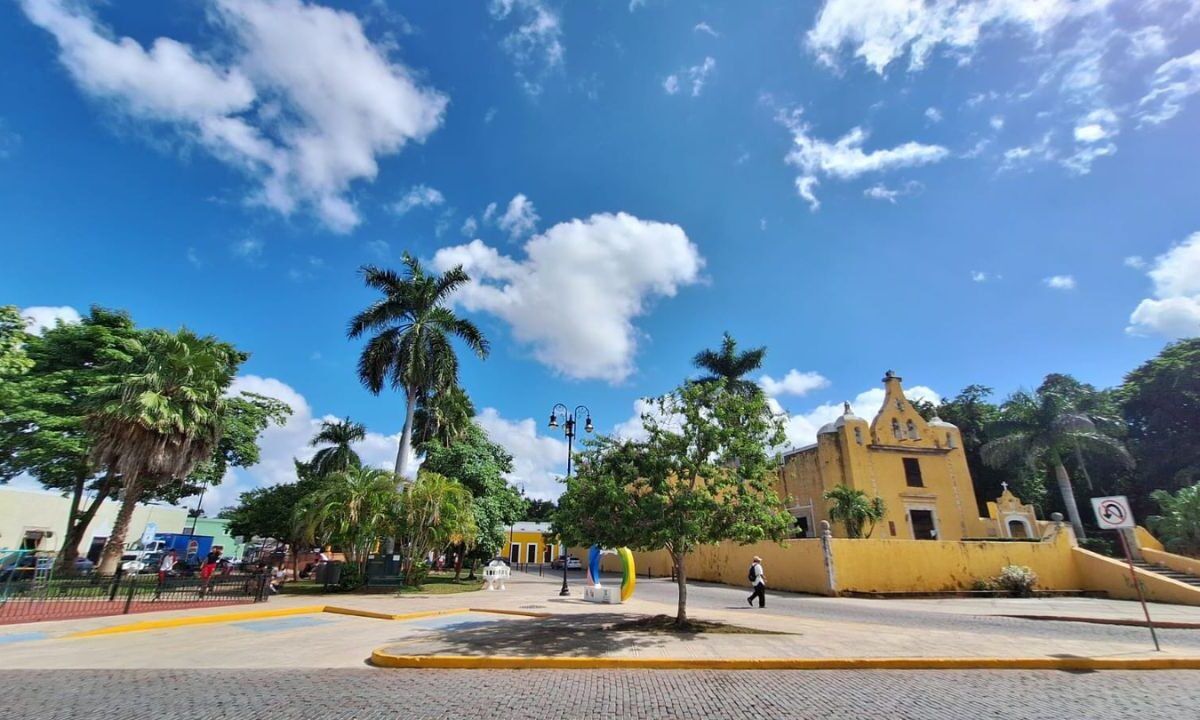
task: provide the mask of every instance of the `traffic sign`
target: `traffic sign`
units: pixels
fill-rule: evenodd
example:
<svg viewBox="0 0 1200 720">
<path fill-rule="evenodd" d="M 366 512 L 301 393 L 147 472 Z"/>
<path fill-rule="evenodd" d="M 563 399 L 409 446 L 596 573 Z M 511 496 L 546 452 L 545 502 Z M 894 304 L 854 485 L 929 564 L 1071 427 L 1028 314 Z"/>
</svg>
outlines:
<svg viewBox="0 0 1200 720">
<path fill-rule="evenodd" d="M 1091 499 L 1099 527 L 1103 529 L 1131 528 L 1135 526 L 1133 515 L 1130 509 L 1126 496 L 1111 496 Z"/>
<path fill-rule="evenodd" d="M 157 533 L 157 523 L 150 522 L 145 527 L 141 539 L 143 546 L 148 545 L 154 540 Z"/>
</svg>

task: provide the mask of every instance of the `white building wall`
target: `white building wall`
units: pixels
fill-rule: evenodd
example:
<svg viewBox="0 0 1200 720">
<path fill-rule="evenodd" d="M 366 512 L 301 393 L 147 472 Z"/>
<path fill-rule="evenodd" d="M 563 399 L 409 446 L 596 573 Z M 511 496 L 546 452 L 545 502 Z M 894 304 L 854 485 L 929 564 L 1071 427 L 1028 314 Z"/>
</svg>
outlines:
<svg viewBox="0 0 1200 720">
<path fill-rule="evenodd" d="M 71 499 L 54 494 L 0 487 L 0 548 L 19 548 L 28 531 L 50 532 L 36 548 L 41 551 L 59 551 L 66 528 Z M 155 523 L 159 532 L 177 533 L 184 529 L 187 511 L 170 505 L 137 505 L 132 516 L 128 536 L 129 541 L 138 539 L 149 522 Z M 88 552 L 94 537 L 105 537 L 110 533 L 120 504 L 113 500 L 105 500 L 85 533 L 79 547 L 80 554 Z"/>
</svg>

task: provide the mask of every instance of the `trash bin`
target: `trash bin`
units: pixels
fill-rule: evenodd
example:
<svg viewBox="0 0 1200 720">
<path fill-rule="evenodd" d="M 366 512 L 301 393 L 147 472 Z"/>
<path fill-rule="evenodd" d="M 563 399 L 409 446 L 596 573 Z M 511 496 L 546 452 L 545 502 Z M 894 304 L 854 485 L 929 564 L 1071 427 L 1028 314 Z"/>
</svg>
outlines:
<svg viewBox="0 0 1200 720">
<path fill-rule="evenodd" d="M 316 582 L 325 585 L 335 585 L 339 583 L 342 570 L 342 563 L 338 561 L 324 563 L 316 569 Z"/>
</svg>

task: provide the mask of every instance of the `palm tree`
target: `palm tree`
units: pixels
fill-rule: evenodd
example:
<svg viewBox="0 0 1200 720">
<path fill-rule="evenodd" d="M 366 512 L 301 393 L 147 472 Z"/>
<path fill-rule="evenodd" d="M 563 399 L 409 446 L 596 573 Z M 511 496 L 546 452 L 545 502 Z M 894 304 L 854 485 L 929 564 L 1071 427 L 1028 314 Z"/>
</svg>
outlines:
<svg viewBox="0 0 1200 720">
<path fill-rule="evenodd" d="M 475 408 L 468 395 L 460 386 L 455 385 L 443 390 L 421 396 L 414 416 L 414 445 L 419 448 L 427 443 L 435 442 L 444 447 L 465 436 L 476 414 Z"/>
<path fill-rule="evenodd" d="M 709 372 L 697 381 L 701 383 L 707 383 L 725 379 L 728 389 L 745 397 L 761 391 L 758 385 L 753 382 L 741 379 L 747 374 L 761 367 L 766 351 L 765 347 L 754 348 L 743 352 L 737 352 L 737 341 L 727 331 L 724 335 L 720 351 L 706 349 L 696 354 L 692 362 L 698 369 Z"/>
<path fill-rule="evenodd" d="M 110 380 L 97 389 L 84 425 L 92 440 L 92 461 L 123 478 L 123 500 L 101 558 L 99 573 L 114 573 L 122 553 L 133 508 L 146 493 L 161 484 L 186 478 L 200 463 L 209 458 L 221 436 L 227 400 L 224 393 L 233 380 L 237 368 L 248 356 L 210 336 L 202 338 L 183 328 L 177 333 L 149 330 L 127 344 L 127 353 L 110 364 Z"/>
<path fill-rule="evenodd" d="M 823 495 L 824 499 L 832 503 L 829 510 L 830 519 L 836 522 L 842 522 L 849 538 L 864 538 L 864 528 L 866 528 L 865 537 L 870 537 L 876 524 L 883 519 L 886 513 L 886 507 L 882 498 L 878 497 L 871 499 L 863 491 L 852 488 L 845 484 L 839 484 Z"/>
<path fill-rule="evenodd" d="M 310 466 L 317 476 L 323 477 L 335 472 L 345 471 L 361 465 L 361 459 L 351 446 L 352 443 L 364 440 L 366 436 L 366 427 L 347 418 L 339 421 L 323 421 L 319 431 L 310 442 L 310 446 L 330 445 L 317 451 L 310 462 Z"/>
<path fill-rule="evenodd" d="M 397 517 L 399 534 L 406 549 L 405 567 L 406 584 L 415 584 L 414 566 L 431 551 L 438 551 L 452 544 L 463 545 L 468 552 L 474 545 L 479 534 L 474 511 L 474 503 L 472 493 L 460 482 L 437 473 L 422 470 L 415 481 L 402 496 Z"/>
<path fill-rule="evenodd" d="M 1001 418 L 988 432 L 995 438 L 981 447 L 981 457 L 987 465 L 998 468 L 1016 465 L 1033 472 L 1039 464 L 1053 469 L 1058 487 L 1071 524 L 1078 538 L 1086 537 L 1069 474 L 1064 463 L 1065 458 L 1094 454 L 1108 456 L 1132 469 L 1134 461 L 1120 441 L 1098 430 L 1096 424 L 1087 414 L 1077 411 L 1078 403 L 1052 385 L 1043 384 L 1035 393 L 1017 392 L 1006 401 L 1001 409 Z"/>
<path fill-rule="evenodd" d="M 347 335 L 353 339 L 375 331 L 363 350 L 358 363 L 358 374 L 361 381 L 372 393 L 379 394 L 386 384 L 405 393 L 406 415 L 395 466 L 398 479 L 403 482 L 412 445 L 413 420 L 418 398 L 427 393 L 436 392 L 457 384 L 458 362 L 450 337 L 458 337 L 480 358 L 487 358 L 489 345 L 479 329 L 470 321 L 460 318 L 445 304 L 454 291 L 470 280 L 461 265 L 441 274 L 427 274 L 417 260 L 406 252 L 401 259 L 406 270 L 402 273 L 367 265 L 362 270 L 366 286 L 381 292 L 384 296 L 352 318 Z"/>
<path fill-rule="evenodd" d="M 307 542 L 320 545 L 332 542 L 344 551 L 349 562 L 362 565 L 375 541 L 391 531 L 399 498 L 394 474 L 386 469 L 355 467 L 329 474 L 320 489 L 305 497 L 295 508 L 294 521 L 297 535 Z"/>
<path fill-rule="evenodd" d="M 1195 557 L 1200 556 L 1200 483 L 1189 487 L 1183 488 L 1173 495 L 1163 490 L 1155 490 L 1150 497 L 1160 506 L 1161 514 L 1148 517 L 1148 524 L 1158 534 L 1167 548 L 1173 552 Z"/>
</svg>

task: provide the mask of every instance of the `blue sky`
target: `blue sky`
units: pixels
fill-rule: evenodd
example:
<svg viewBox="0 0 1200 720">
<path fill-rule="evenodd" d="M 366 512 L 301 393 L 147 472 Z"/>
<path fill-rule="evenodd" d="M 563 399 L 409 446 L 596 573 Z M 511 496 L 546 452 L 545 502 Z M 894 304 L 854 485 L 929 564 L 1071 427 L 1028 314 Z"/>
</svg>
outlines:
<svg viewBox="0 0 1200 720">
<path fill-rule="evenodd" d="M 249 486 L 282 481 L 320 417 L 350 415 L 374 431 L 361 450 L 374 462 L 389 462 L 404 413 L 399 395 L 370 396 L 353 374 L 358 345 L 343 336 L 348 318 L 372 299 L 355 272 L 364 263 L 394 264 L 405 249 L 439 269 L 461 261 L 478 281 L 455 300 L 493 339 L 491 359 L 464 361 L 462 378 L 491 434 L 517 456 L 514 480 L 532 495 L 556 496 L 566 446 L 543 426 L 553 403 L 587 404 L 600 431 L 631 431 L 639 397 L 666 392 L 690 373 L 690 357 L 728 330 L 746 345 L 768 345 L 765 385 L 789 417 L 789 439 L 800 445 L 848 399 L 870 416 L 882 372 L 891 367 L 926 394 L 951 395 L 971 382 L 993 386 L 1000 396 L 1059 371 L 1107 387 L 1174 338 L 1200 334 L 1200 96 L 1200 3 L 1180 1 L 985 0 L 978 2 L 721 3 L 512 0 L 467 4 L 373 1 L 209 0 L 121 3 L 20 0 L 0 5 L 0 171 L 0 213 L 4 218 L 3 298 L 44 321 L 98 304 L 129 309 L 140 324 L 211 332 L 252 353 L 238 387 L 274 392 L 298 407 L 290 426 L 269 433 L 263 465 L 229 478 L 212 502 L 223 505 Z"/>
</svg>

